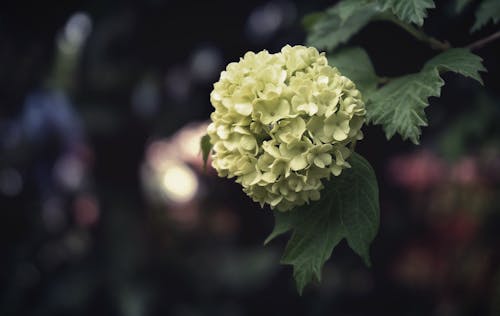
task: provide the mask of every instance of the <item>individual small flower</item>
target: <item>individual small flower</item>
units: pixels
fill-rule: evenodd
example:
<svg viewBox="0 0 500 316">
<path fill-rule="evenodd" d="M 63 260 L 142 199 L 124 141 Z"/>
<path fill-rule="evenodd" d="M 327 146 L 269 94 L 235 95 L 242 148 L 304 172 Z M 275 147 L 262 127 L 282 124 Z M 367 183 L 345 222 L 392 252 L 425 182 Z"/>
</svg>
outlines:
<svg viewBox="0 0 500 316">
<path fill-rule="evenodd" d="M 279 53 L 271 54 L 265 50 L 257 53 L 249 52 L 236 63 L 230 63 L 215 84 L 209 99 L 216 110 L 211 114 L 212 122 L 207 129 L 213 146 L 212 164 L 221 177 L 235 178 L 251 198 L 262 205 L 267 204 L 273 209 L 285 211 L 321 198 L 322 181 L 341 174 L 342 169 L 351 167 L 347 161 L 351 153 L 349 144 L 363 138 L 361 128 L 365 120 L 365 108 L 359 92 L 352 81 L 341 75 L 335 67 L 330 67 L 324 54 L 311 47 L 286 45 Z"/>
</svg>

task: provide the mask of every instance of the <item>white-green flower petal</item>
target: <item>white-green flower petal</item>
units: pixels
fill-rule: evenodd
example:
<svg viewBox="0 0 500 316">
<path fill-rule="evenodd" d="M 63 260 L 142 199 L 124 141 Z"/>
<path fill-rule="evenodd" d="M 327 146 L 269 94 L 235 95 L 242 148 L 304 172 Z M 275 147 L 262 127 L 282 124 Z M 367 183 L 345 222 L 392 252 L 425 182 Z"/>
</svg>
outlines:
<svg viewBox="0 0 500 316">
<path fill-rule="evenodd" d="M 248 103 L 238 103 L 234 105 L 236 112 L 242 115 L 247 116 L 251 114 L 253 109 L 252 104 Z"/>
<path fill-rule="evenodd" d="M 299 155 L 292 158 L 292 160 L 290 162 L 290 166 L 292 170 L 296 171 L 304 169 L 308 164 L 306 158 L 305 159 L 304 155 Z"/>
<path fill-rule="evenodd" d="M 244 192 L 261 205 L 269 204 L 271 208 L 286 211 L 320 198 L 323 179 L 340 175 L 343 169 L 351 167 L 347 161 L 350 153 L 349 144 L 364 137 L 361 130 L 366 112 L 360 93 L 352 81 L 341 75 L 337 69 L 328 65 L 325 55 L 310 47 L 286 45 L 279 53 L 272 54 L 265 50 L 257 53 L 249 52 L 237 62 L 230 63 L 221 74 L 210 95 L 210 100 L 215 110 L 210 116 L 212 123 L 206 128 L 213 146 L 212 163 L 219 176 L 233 178 L 242 185 Z"/>
</svg>

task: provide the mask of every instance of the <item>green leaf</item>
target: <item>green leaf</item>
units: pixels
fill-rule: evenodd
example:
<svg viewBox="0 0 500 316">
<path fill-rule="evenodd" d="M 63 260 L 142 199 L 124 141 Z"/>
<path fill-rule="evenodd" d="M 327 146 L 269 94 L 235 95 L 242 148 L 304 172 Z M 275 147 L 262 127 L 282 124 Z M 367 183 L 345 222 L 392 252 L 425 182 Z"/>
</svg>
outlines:
<svg viewBox="0 0 500 316">
<path fill-rule="evenodd" d="M 204 169 L 206 169 L 206 165 L 208 160 L 208 157 L 213 146 L 212 145 L 210 141 L 210 136 L 207 134 L 203 136 L 200 141 L 200 145 L 202 153 L 204 165 Z"/>
<path fill-rule="evenodd" d="M 309 33 L 307 39 L 308 46 L 314 46 L 319 49 L 325 49 L 332 50 L 341 44 L 347 41 L 368 23 L 377 12 L 377 4 L 364 1 L 347 0 L 341 2 L 327 10 L 325 15 L 316 22 Z"/>
<path fill-rule="evenodd" d="M 497 121 L 500 116 L 500 109 L 495 99 L 482 92 L 473 101 L 474 106 L 469 108 L 464 112 L 460 113 L 457 117 L 447 123 L 447 128 L 443 130 L 437 141 L 437 148 L 439 148 L 440 154 L 447 159 L 452 161 L 457 160 L 461 157 L 465 156 L 472 145 L 478 143 L 487 143 L 492 139 L 496 140 L 499 134 L 491 131 L 498 130 L 497 125 Z"/>
<path fill-rule="evenodd" d="M 365 101 L 371 93 L 376 90 L 378 79 L 370 59 L 368 55 L 364 49 L 357 47 L 352 47 L 350 48 L 343 49 L 336 53 L 328 57 L 329 64 L 339 69 L 341 73 L 353 81 L 361 92 Z"/>
<path fill-rule="evenodd" d="M 469 50 L 461 48 L 453 48 L 455 49 L 450 49 L 438 55 L 427 62 L 423 69 L 428 70 L 436 67 L 441 72 L 450 71 L 458 73 L 466 77 L 472 78 L 483 84 L 479 71 L 487 71 L 482 64 L 482 58 L 470 52 Z"/>
<path fill-rule="evenodd" d="M 378 188 L 375 174 L 369 163 L 359 155 L 354 152 L 349 161 L 352 168 L 344 170 L 339 177 L 333 177 L 329 182 L 325 183 L 325 187 L 321 193 L 321 199 L 292 211 L 283 213 L 275 212 L 275 229 L 265 242 L 268 242 L 277 236 L 289 230 L 293 231 L 291 238 L 288 242 L 281 263 L 293 265 L 294 276 L 299 294 L 312 279 L 321 280 L 321 268 L 328 259 L 336 245 L 344 238 L 355 252 L 362 257 L 365 263 L 369 266 L 369 246 L 377 234 L 379 223 L 379 211 Z"/>
<path fill-rule="evenodd" d="M 435 8 L 434 0 L 378 0 L 382 11 L 389 10 L 389 9 L 400 19 L 405 22 L 410 23 L 414 23 L 420 26 L 422 26 L 427 15 L 427 10 L 430 9 Z"/>
<path fill-rule="evenodd" d="M 458 15 L 459 14 L 473 1 L 471 0 L 455 0 L 455 11 Z"/>
<path fill-rule="evenodd" d="M 428 105 L 427 99 L 431 96 L 440 96 L 440 88 L 444 85 L 444 81 L 440 78 L 436 69 L 408 75 L 395 79 L 371 95 L 371 97 L 366 107 L 367 111 L 367 119 L 375 124 L 379 124 L 383 126 L 387 139 L 389 139 L 397 132 L 402 136 L 403 140 L 410 139 L 413 143 L 418 144 L 421 131 L 420 126 L 427 126 L 427 122 L 424 110 Z"/>
<path fill-rule="evenodd" d="M 428 98 L 432 96 L 439 97 L 444 82 L 439 74 L 448 71 L 452 71 L 482 82 L 478 71 L 486 71 L 481 62 L 481 58 L 465 49 L 451 49 L 428 61 L 420 72 L 400 77 L 392 81 L 371 95 L 366 107 L 368 121 L 382 125 L 387 138 L 390 139 L 395 133 L 399 133 L 404 140 L 409 139 L 414 143 L 418 145 L 422 126 L 427 126 L 427 121 L 424 110 L 428 105 Z"/>
<path fill-rule="evenodd" d="M 303 27 L 306 31 L 310 31 L 313 27 L 325 14 L 324 12 L 313 12 L 308 14 L 303 17 L 301 22 Z"/>
<path fill-rule="evenodd" d="M 341 19 L 341 23 L 346 23 L 347 19 L 354 15 L 358 11 L 360 6 L 364 6 L 368 4 L 371 0 L 344 0 L 339 2 L 336 6 L 336 12 L 340 18 Z"/>
<path fill-rule="evenodd" d="M 390 13 L 395 15 L 404 22 L 417 24 L 422 27 L 428 9 L 435 8 L 434 0 L 379 0 L 375 1 L 365 0 L 343 0 L 327 10 L 323 16 L 315 15 L 307 19 L 307 25 L 313 25 L 308 29 L 309 33 L 306 41 L 308 45 L 317 47 L 319 49 L 333 50 L 341 44 L 346 42 L 373 19 L 381 18 L 385 14 Z M 308 23 L 312 19 L 315 23 Z"/>
<path fill-rule="evenodd" d="M 492 20 L 494 24 L 498 23 L 500 20 L 500 0 L 483 0 L 479 6 L 475 14 L 476 20 L 472 28 L 471 27 L 471 32 L 474 32 L 480 29 L 485 25 L 491 20 Z"/>
<path fill-rule="evenodd" d="M 264 242 L 264 245 L 266 245 L 278 236 L 292 229 L 293 228 L 300 213 L 296 211 L 290 212 L 282 212 L 276 211 L 274 213 L 275 221 L 275 225 L 271 233 Z"/>
</svg>

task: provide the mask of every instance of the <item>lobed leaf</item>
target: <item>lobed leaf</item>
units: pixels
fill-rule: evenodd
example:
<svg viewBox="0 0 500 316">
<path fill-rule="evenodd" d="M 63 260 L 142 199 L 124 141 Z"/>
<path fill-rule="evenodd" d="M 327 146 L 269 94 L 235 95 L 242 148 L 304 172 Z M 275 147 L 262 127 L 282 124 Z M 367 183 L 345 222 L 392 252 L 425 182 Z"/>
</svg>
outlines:
<svg viewBox="0 0 500 316">
<path fill-rule="evenodd" d="M 481 71 L 487 71 L 482 64 L 482 58 L 470 52 L 469 50 L 461 48 L 453 48 L 455 49 L 450 49 L 438 55 L 427 62 L 424 66 L 423 70 L 428 70 L 436 67 L 440 72 L 451 71 L 476 80 L 483 85 L 483 83 L 479 73 Z"/>
<path fill-rule="evenodd" d="M 397 16 L 398 18 L 407 23 L 414 23 L 422 27 L 428 9 L 435 8 L 434 0 L 343 0 L 330 8 L 323 14 L 314 13 L 306 17 L 303 22 L 309 32 L 306 43 L 310 46 L 314 46 L 321 49 L 333 50 L 341 44 L 346 42 L 354 35 L 373 19 L 379 18 L 388 12 Z"/>
<path fill-rule="evenodd" d="M 491 21 L 495 24 L 500 21 L 500 0 L 483 0 L 479 6 L 475 14 L 476 20 L 472 28 L 471 27 L 471 32 L 474 32 L 480 29 L 485 25 Z"/>
<path fill-rule="evenodd" d="M 364 6 L 368 4 L 371 0 L 344 0 L 337 3 L 336 7 L 336 11 L 341 20 L 342 23 L 344 23 L 359 10 L 360 6 Z"/>
<path fill-rule="evenodd" d="M 481 62 L 481 58 L 465 49 L 450 49 L 428 61 L 419 73 L 407 75 L 394 80 L 372 94 L 366 107 L 368 121 L 382 125 L 387 138 L 390 139 L 395 133 L 399 133 L 404 140 L 409 139 L 414 143 L 418 145 L 422 126 L 427 126 L 427 121 L 424 109 L 429 105 L 428 97 L 439 97 L 444 82 L 439 74 L 448 71 L 455 72 L 474 79 L 482 83 L 479 71 L 486 71 Z"/>
<path fill-rule="evenodd" d="M 321 12 L 313 12 L 308 14 L 303 17 L 301 22 L 303 27 L 306 31 L 310 31 L 313 27 L 325 14 L 326 13 L 319 11 Z"/>
<path fill-rule="evenodd" d="M 471 0 L 455 0 L 455 12 L 458 14 L 462 13 L 462 11 L 473 1 Z"/>
<path fill-rule="evenodd" d="M 434 0 L 378 0 L 382 11 L 390 10 L 400 19 L 405 22 L 410 23 L 414 23 L 420 26 L 422 26 L 427 15 L 427 10 L 435 8 Z"/>
<path fill-rule="evenodd" d="M 322 267 L 328 259 L 336 245 L 344 238 L 355 252 L 362 257 L 365 263 L 369 266 L 369 246 L 377 234 L 379 223 L 379 213 L 378 188 L 375 174 L 369 163 L 360 155 L 353 153 L 349 160 L 352 168 L 344 170 L 339 177 L 334 177 L 325 184 L 320 200 L 292 211 L 283 213 L 275 212 L 275 228 L 266 241 L 267 242 L 286 231 L 293 230 L 292 236 L 288 242 L 281 263 L 292 265 L 298 292 L 302 293 L 304 287 L 313 279 L 320 280 Z"/>
<path fill-rule="evenodd" d="M 369 23 L 373 16 L 378 13 L 377 4 L 366 1 L 347 0 L 341 2 L 327 10 L 325 15 L 319 18 L 317 22 L 312 27 L 307 38 L 307 45 L 314 46 L 320 49 L 324 49 L 333 50 L 339 45 L 347 41 L 362 28 Z"/>
<path fill-rule="evenodd" d="M 404 140 L 409 139 L 414 143 L 418 145 L 421 132 L 420 126 L 427 126 L 427 122 L 424 110 L 428 105 L 427 99 L 432 96 L 439 97 L 441 88 L 445 82 L 440 78 L 436 69 L 408 75 L 407 75 L 394 80 L 389 83 L 371 95 L 369 102 L 366 107 L 368 121 L 382 125 L 388 140 L 398 132 Z"/>
</svg>

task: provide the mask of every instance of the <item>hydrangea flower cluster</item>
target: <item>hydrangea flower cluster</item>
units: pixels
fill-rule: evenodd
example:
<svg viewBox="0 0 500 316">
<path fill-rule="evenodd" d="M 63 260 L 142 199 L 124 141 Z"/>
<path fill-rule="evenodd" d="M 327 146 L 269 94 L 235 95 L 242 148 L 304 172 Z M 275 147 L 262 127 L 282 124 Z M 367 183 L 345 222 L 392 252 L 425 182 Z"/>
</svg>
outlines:
<svg viewBox="0 0 500 316">
<path fill-rule="evenodd" d="M 221 177 L 235 178 L 251 198 L 263 206 L 266 202 L 273 209 L 285 211 L 320 198 L 320 191 L 323 187 L 322 180 L 329 179 L 330 175 L 339 176 L 343 168 L 351 167 L 346 160 L 351 153 L 348 145 L 354 141 L 362 139 L 363 135 L 360 129 L 365 119 L 365 107 L 360 94 L 351 80 L 341 75 L 337 69 L 329 66 L 325 55 L 310 47 L 286 45 L 279 53 L 271 54 L 265 50 L 257 53 L 249 52 L 238 62 L 230 63 L 215 84 L 209 99 L 216 110 L 211 114 L 212 122 L 207 129 L 213 146 L 212 164 Z"/>
</svg>

